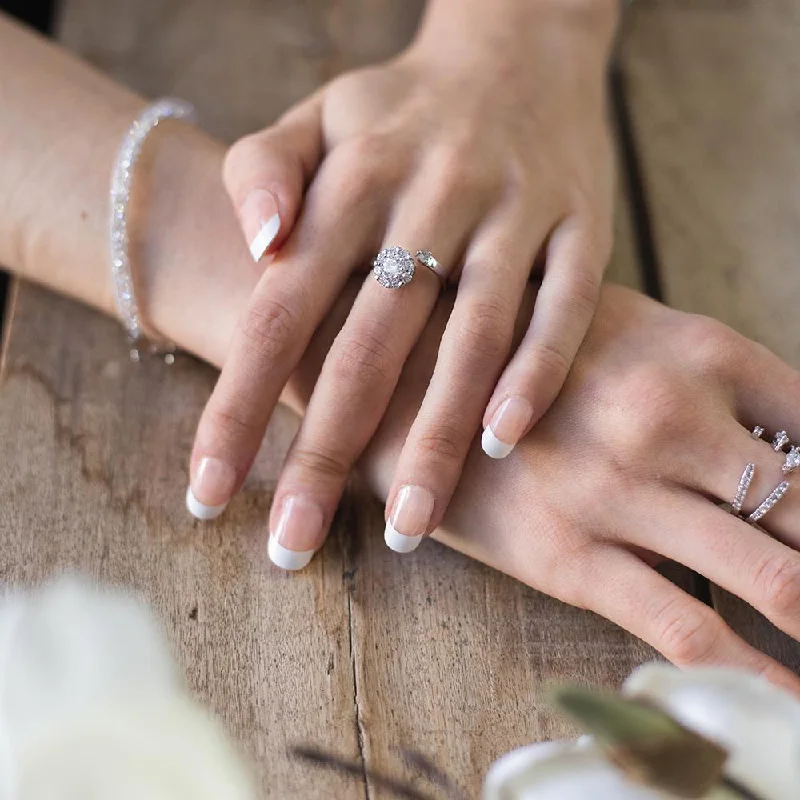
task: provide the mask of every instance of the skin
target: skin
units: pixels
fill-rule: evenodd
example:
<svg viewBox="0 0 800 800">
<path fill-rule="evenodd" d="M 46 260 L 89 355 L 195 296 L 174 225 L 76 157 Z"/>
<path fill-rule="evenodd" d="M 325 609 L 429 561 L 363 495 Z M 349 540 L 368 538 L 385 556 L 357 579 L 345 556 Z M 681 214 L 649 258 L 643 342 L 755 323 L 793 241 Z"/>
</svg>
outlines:
<svg viewBox="0 0 800 800">
<path fill-rule="evenodd" d="M 468 453 L 462 478 L 435 538 L 564 601 L 602 614 L 651 644 L 678 665 L 722 664 L 748 668 L 800 694 L 800 679 L 735 636 L 715 612 L 661 577 L 652 566 L 667 557 L 682 562 L 750 603 L 791 636 L 800 637 L 800 494 L 791 490 L 757 530 L 716 506 L 732 496 L 745 463 L 755 461 L 758 471 L 745 508 L 749 512 L 781 478 L 782 457 L 747 433 L 755 422 L 800 439 L 800 414 L 791 399 L 800 394 L 800 375 L 769 352 L 713 320 L 668 309 L 632 291 L 608 285 L 601 290 L 598 309 L 560 396 L 508 460 L 491 463 L 476 446 Z M 0 74 L 0 139 L 8 157 L 0 161 L 0 260 L 17 273 L 113 314 L 106 248 L 108 164 L 142 101 L 49 44 L 0 18 L 0 48 L 11 67 Z M 223 147 L 191 127 L 168 123 L 148 144 L 149 157 L 138 173 L 148 184 L 147 202 L 136 210 L 142 246 L 138 267 L 149 324 L 200 357 L 221 365 L 256 283 L 220 181 Z M 399 379 L 380 426 L 361 458 L 360 471 L 383 499 L 392 487 L 393 467 L 424 398 L 457 293 L 441 296 Z M 312 339 L 282 398 L 301 413 L 306 408 L 322 366 L 359 290 L 359 281 L 348 283 Z M 526 334 L 536 299 L 529 286 L 515 324 L 515 343 Z"/>
<path fill-rule="evenodd" d="M 367 278 L 327 358 L 297 440 L 281 474 L 272 532 L 290 499 L 315 507 L 314 524 L 282 538 L 291 550 L 313 551 L 322 545 L 349 474 L 378 427 L 406 362 L 437 300 L 439 282 L 423 267 L 403 289 L 387 290 L 364 272 L 382 246 L 430 249 L 459 289 L 429 388 L 398 459 L 387 503 L 387 518 L 402 486 L 417 486 L 429 500 L 430 511 L 415 533 L 431 533 L 441 522 L 482 419 L 511 445 L 531 429 L 557 396 L 592 317 L 611 245 L 613 165 L 605 116 L 605 69 L 618 13 L 617 2 L 532 0 L 440 0 L 432 3 L 414 44 L 391 62 L 340 76 L 267 129 L 235 143 L 225 160 L 225 184 L 247 232 L 251 193 L 271 192 L 280 210 L 281 229 L 269 252 L 273 255 L 256 288 L 200 423 L 191 460 L 192 488 L 203 502 L 218 506 L 243 484 L 279 396 L 313 334 L 351 274 Z M 512 343 L 514 322 L 537 259 L 543 283 L 531 324 L 521 342 Z M 210 493 L 196 472 L 207 457 L 227 466 L 235 478 Z M 499 429 L 492 419 L 511 397 L 515 414 L 504 414 Z"/>
</svg>

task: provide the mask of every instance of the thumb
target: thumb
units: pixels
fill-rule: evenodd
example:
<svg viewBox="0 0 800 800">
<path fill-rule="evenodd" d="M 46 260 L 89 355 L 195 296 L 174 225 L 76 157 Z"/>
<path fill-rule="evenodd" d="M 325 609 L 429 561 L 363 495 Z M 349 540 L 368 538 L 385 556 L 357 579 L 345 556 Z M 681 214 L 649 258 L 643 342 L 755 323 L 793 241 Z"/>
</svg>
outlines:
<svg viewBox="0 0 800 800">
<path fill-rule="evenodd" d="M 302 202 L 304 189 L 317 167 L 322 156 L 321 97 L 318 93 L 291 109 L 271 127 L 242 138 L 229 149 L 224 165 L 223 178 L 228 193 L 233 203 L 253 259 L 258 262 L 268 253 L 275 253 L 291 232 Z"/>
</svg>

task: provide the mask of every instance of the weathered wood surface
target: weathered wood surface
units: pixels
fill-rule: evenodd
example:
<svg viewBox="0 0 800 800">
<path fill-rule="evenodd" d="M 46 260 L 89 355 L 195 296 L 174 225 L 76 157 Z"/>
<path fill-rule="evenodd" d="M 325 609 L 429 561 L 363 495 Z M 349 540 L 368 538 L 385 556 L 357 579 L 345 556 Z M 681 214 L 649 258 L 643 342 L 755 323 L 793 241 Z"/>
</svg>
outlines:
<svg viewBox="0 0 800 800">
<path fill-rule="evenodd" d="M 726 0 L 687 2 L 644 0 L 631 6 L 623 39 L 623 65 L 651 203 L 667 301 L 676 307 L 717 317 L 741 332 L 761 342 L 795 366 L 800 366 L 800 348 L 798 256 L 800 249 L 800 59 L 800 3 L 795 0 Z M 795 669 L 800 671 L 800 645 L 782 634 L 740 600 L 714 588 L 714 603 L 727 620 L 751 642 Z"/>
<path fill-rule="evenodd" d="M 286 575 L 270 567 L 262 547 L 271 487 L 295 424 L 287 413 L 278 414 L 253 475 L 222 521 L 204 526 L 191 522 L 184 512 L 185 469 L 196 419 L 214 380 L 214 371 L 184 357 L 171 369 L 153 363 L 134 369 L 126 362 L 123 337 L 115 323 L 25 283 L 16 287 L 0 376 L 0 436 L 5 465 L 0 474 L 0 575 L 4 582 L 31 582 L 66 567 L 141 589 L 162 615 L 193 689 L 219 714 L 255 761 L 266 797 L 384 797 L 376 787 L 296 764 L 287 757 L 287 744 L 313 743 L 381 771 L 408 775 L 397 750 L 411 746 L 436 761 L 475 795 L 488 762 L 513 746 L 566 733 L 568 727 L 543 702 L 542 687 L 557 680 L 613 685 L 653 652 L 609 623 L 557 602 L 431 542 L 416 555 L 399 558 L 382 545 L 380 508 L 366 497 L 349 496 L 325 551 L 300 575 Z M 149 95 L 177 94 L 195 102 L 208 129 L 227 139 L 261 125 L 341 69 L 388 55 L 403 44 L 415 25 L 415 3 L 356 0 L 324 3 L 103 0 L 66 0 L 62 13 L 62 40 L 113 75 Z M 630 283 L 636 275 L 624 215 L 613 275 Z"/>
</svg>

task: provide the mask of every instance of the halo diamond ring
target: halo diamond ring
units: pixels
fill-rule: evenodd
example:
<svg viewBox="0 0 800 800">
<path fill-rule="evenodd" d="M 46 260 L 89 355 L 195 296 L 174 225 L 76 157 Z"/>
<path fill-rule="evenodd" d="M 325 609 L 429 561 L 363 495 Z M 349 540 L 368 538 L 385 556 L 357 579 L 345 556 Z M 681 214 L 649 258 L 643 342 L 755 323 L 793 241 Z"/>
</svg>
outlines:
<svg viewBox="0 0 800 800">
<path fill-rule="evenodd" d="M 420 250 L 413 257 L 410 251 L 398 246 L 392 246 L 381 250 L 373 262 L 373 272 L 377 281 L 386 288 L 396 289 L 405 286 L 413 279 L 417 263 L 426 267 L 435 274 L 443 287 L 446 280 L 439 263 L 430 251 Z"/>
</svg>

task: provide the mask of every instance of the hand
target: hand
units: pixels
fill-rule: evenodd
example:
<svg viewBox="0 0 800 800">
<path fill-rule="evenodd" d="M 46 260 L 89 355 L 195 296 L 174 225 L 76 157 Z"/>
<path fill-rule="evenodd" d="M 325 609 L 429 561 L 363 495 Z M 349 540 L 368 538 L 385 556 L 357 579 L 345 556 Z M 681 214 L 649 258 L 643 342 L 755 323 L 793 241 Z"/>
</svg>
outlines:
<svg viewBox="0 0 800 800">
<path fill-rule="evenodd" d="M 677 665 L 724 664 L 754 670 L 800 694 L 800 680 L 735 635 L 715 611 L 676 587 L 653 568 L 664 559 L 676 560 L 746 601 L 795 639 L 800 636 L 800 492 L 794 484 L 784 499 L 760 521 L 762 532 L 717 506 L 732 500 L 745 464 L 754 461 L 757 470 L 743 510 L 749 514 L 784 477 L 781 470 L 785 455 L 774 452 L 767 441 L 754 441 L 749 432 L 756 423 L 774 431 L 784 428 L 800 442 L 800 375 L 763 348 L 717 322 L 669 309 L 629 290 L 606 285 L 594 320 L 559 399 L 519 448 L 514 459 L 490 465 L 474 447 L 443 523 L 433 537 L 546 593 L 606 617 L 645 640 Z M 384 497 L 391 486 L 392 466 L 423 399 L 453 300 L 444 296 L 400 380 L 382 424 L 363 458 L 363 470 L 375 492 Z M 340 309 L 322 326 L 292 384 L 298 406 L 309 396 L 326 351 L 347 310 Z M 533 304 L 529 294 L 517 326 L 521 337 Z"/>
<path fill-rule="evenodd" d="M 383 245 L 430 249 L 460 288 L 427 395 L 399 458 L 387 505 L 387 544 L 405 553 L 440 523 L 483 415 L 485 452 L 504 457 L 543 414 L 558 393 L 592 316 L 610 247 L 612 167 L 605 117 L 605 68 L 615 15 L 566 13 L 561 4 L 513 2 L 521 8 L 510 30 L 462 31 L 463 36 L 426 31 L 407 53 L 387 65 L 345 75 L 305 102 L 271 128 L 237 143 L 227 156 L 226 183 L 256 257 L 278 251 L 275 261 L 265 270 L 237 332 L 221 376 L 200 423 L 191 464 L 190 508 L 202 518 L 219 514 L 247 474 L 278 396 L 314 332 L 352 271 L 366 264 Z M 440 289 L 437 279 L 422 267 L 411 283 L 398 290 L 386 289 L 369 276 L 328 356 L 301 429 L 285 464 L 272 512 L 270 552 L 282 567 L 304 566 L 324 540 L 349 472 L 376 430 L 407 359 L 425 325 Z M 537 255 L 544 265 L 543 285 L 531 327 L 508 365 L 514 322 Z"/>
</svg>

